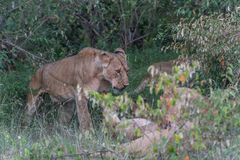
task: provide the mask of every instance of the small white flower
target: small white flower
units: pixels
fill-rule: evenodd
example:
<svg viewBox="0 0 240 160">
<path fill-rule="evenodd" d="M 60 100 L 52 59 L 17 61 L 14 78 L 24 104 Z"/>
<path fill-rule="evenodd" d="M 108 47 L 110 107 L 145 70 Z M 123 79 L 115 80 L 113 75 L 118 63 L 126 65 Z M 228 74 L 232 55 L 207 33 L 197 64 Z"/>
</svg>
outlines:
<svg viewBox="0 0 240 160">
<path fill-rule="evenodd" d="M 18 136 L 19 141 L 21 138 L 21 136 Z"/>
<path fill-rule="evenodd" d="M 183 133 L 181 133 L 183 132 L 179 133 L 179 136 L 182 140 L 183 138 Z"/>
<path fill-rule="evenodd" d="M 230 140 L 226 140 L 226 146 L 229 147 L 230 145 Z"/>
</svg>

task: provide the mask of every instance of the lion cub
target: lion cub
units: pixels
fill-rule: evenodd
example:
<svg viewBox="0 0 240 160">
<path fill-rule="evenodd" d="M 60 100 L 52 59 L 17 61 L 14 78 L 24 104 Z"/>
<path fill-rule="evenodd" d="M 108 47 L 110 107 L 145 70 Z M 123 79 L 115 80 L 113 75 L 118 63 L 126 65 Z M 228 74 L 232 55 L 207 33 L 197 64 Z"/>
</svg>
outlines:
<svg viewBox="0 0 240 160">
<path fill-rule="evenodd" d="M 170 60 L 172 61 L 161 62 L 155 63 L 149 66 L 147 72 L 148 70 L 148 72 L 144 78 L 141 82 L 139 86 L 133 91 L 134 94 L 138 94 L 142 92 L 146 87 L 149 83 L 151 81 L 155 79 L 159 76 L 160 72 L 161 73 L 167 72 L 165 73 L 170 74 L 172 73 L 172 68 L 174 65 L 174 61 Z"/>
<path fill-rule="evenodd" d="M 174 66 L 178 66 L 178 68 L 182 71 L 186 70 L 187 68 L 188 70 L 192 63 L 192 60 L 188 58 L 186 58 L 180 57 L 179 59 L 162 62 L 155 63 L 149 66 L 147 71 L 149 72 L 147 74 L 141 82 L 139 86 L 133 91 L 133 94 L 138 94 L 143 91 L 150 82 L 153 81 L 155 82 L 159 76 L 159 75 L 163 73 L 172 74 L 173 68 Z M 194 70 L 190 73 L 193 74 L 194 74 L 195 70 Z"/>
</svg>

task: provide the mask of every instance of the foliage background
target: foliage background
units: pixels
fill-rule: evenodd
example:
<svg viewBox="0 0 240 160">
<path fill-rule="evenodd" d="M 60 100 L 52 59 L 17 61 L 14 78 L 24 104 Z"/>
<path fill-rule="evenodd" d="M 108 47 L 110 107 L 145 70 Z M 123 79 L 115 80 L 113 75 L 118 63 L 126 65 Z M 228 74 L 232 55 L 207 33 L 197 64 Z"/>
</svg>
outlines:
<svg viewBox="0 0 240 160">
<path fill-rule="evenodd" d="M 229 137 L 230 146 L 225 148 L 220 145 L 212 145 L 211 152 L 199 152 L 196 157 L 209 156 L 216 159 L 224 157 L 233 157 L 237 155 L 236 146 L 238 146 L 239 136 L 238 131 L 231 137 L 234 129 L 239 123 L 238 117 L 239 111 L 233 108 L 232 101 L 240 102 L 233 98 L 239 96 L 239 61 L 240 57 L 239 50 L 239 10 L 240 5 L 238 0 L 161 0 L 42 0 L 0 0 L 0 133 L 0 155 L 6 159 L 40 159 L 49 158 L 51 154 L 77 153 L 82 146 L 81 142 L 91 150 L 96 150 L 100 148 L 109 148 L 115 143 L 103 134 L 98 137 L 81 138 L 74 127 L 76 123 L 70 128 L 66 128 L 54 122 L 54 117 L 57 111 L 55 105 L 48 101 L 48 97 L 44 97 L 46 101 L 41 109 L 41 113 L 36 116 L 31 128 L 24 130 L 19 127 L 26 100 L 27 86 L 31 76 L 36 69 L 43 64 L 76 54 L 82 47 L 91 46 L 111 51 L 118 46 L 126 49 L 128 55 L 130 86 L 125 90 L 129 93 L 137 86 L 145 74 L 148 66 L 153 63 L 177 58 L 181 54 L 193 55 L 202 62 L 201 78 L 209 82 L 207 86 L 200 86 L 202 90 L 207 89 L 207 95 L 215 102 L 214 106 L 221 114 L 216 123 L 216 133 L 225 133 L 224 137 Z M 156 102 L 155 97 L 146 89 L 142 96 L 150 103 Z M 227 99 L 220 99 L 225 95 L 222 89 L 235 89 L 234 96 L 226 90 Z M 91 140 L 96 139 L 96 144 L 88 145 Z M 139 95 L 132 95 L 134 100 Z M 209 29 L 213 27 L 214 33 Z M 233 40 L 233 35 L 237 35 Z M 228 33 L 227 37 L 224 32 Z M 227 126 L 231 126 L 230 130 Z"/>
</svg>

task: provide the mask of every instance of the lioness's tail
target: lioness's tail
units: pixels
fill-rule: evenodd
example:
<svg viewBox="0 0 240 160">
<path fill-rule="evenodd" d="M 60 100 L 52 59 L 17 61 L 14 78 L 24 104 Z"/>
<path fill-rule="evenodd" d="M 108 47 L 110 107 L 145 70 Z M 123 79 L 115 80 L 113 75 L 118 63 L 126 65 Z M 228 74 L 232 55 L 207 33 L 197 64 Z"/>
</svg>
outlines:
<svg viewBox="0 0 240 160">
<path fill-rule="evenodd" d="M 33 75 L 31 80 L 29 84 L 29 88 L 35 90 L 37 90 L 41 88 L 42 82 L 42 76 L 43 68 L 39 68 L 34 75 Z"/>
</svg>

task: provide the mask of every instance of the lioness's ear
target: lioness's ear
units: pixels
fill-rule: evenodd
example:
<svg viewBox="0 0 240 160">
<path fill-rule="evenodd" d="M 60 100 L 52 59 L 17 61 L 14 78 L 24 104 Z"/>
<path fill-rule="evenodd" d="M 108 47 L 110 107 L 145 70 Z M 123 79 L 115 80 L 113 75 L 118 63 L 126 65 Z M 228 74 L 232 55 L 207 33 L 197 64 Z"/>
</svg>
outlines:
<svg viewBox="0 0 240 160">
<path fill-rule="evenodd" d="M 120 53 L 125 54 L 125 51 L 121 48 L 116 48 L 114 52 L 115 54 L 119 54 Z"/>
<path fill-rule="evenodd" d="M 99 66 L 104 67 L 104 68 L 108 66 L 110 62 L 112 57 L 111 56 L 111 55 L 105 52 L 102 52 L 97 58 L 97 63 Z"/>
<path fill-rule="evenodd" d="M 119 48 L 115 49 L 114 53 L 120 56 L 117 57 L 123 57 L 125 61 L 126 59 L 127 61 L 127 56 L 125 52 L 122 48 Z"/>
</svg>

